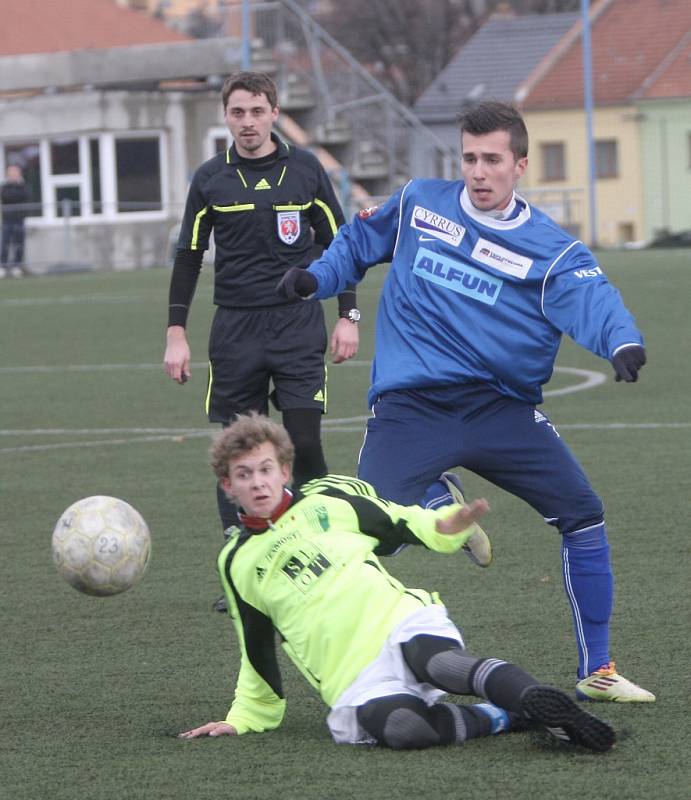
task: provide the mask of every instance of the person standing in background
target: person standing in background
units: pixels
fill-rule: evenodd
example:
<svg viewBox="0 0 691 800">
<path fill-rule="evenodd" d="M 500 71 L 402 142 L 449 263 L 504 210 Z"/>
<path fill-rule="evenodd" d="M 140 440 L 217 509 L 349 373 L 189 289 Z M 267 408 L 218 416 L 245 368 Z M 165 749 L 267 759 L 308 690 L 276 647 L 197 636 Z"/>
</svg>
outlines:
<svg viewBox="0 0 691 800">
<path fill-rule="evenodd" d="M 12 276 L 17 277 L 23 275 L 25 235 L 25 219 L 27 215 L 30 198 L 29 190 L 25 183 L 21 166 L 12 163 L 6 170 L 6 181 L 0 189 L 0 203 L 2 210 L 2 235 L 0 259 L 0 277 Z"/>
</svg>

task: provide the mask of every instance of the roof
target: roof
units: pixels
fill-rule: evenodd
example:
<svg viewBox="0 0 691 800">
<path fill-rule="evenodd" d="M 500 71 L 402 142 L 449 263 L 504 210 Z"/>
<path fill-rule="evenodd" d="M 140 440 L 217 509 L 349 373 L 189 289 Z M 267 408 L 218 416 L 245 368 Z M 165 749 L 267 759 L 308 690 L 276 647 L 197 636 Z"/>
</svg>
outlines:
<svg viewBox="0 0 691 800">
<path fill-rule="evenodd" d="M 3 3 L 2 20 L 0 27 L 0 56 L 18 55 L 87 49 L 100 49 L 130 45 L 189 41 L 189 37 L 175 31 L 161 21 L 143 13 L 118 6 L 114 0 L 61 0 L 53 2 L 42 0 L 21 0 L 17 2 Z"/>
<path fill-rule="evenodd" d="M 485 99 L 513 101 L 515 91 L 550 50 L 579 19 L 577 12 L 519 16 L 502 14 L 491 17 L 461 49 L 419 98 L 413 109 L 423 121 L 441 121 L 455 119 L 464 102 Z"/>
<path fill-rule="evenodd" d="M 636 97 L 642 99 L 656 99 L 687 98 L 691 97 L 691 29 L 678 46 L 674 48 L 636 93 Z"/>
<path fill-rule="evenodd" d="M 684 60 L 682 52 L 670 60 L 670 54 L 681 49 L 691 30 L 691 2 L 687 0 L 603 0 L 591 8 L 591 42 L 594 103 L 599 106 L 626 104 L 645 90 L 661 93 L 646 96 L 669 96 L 685 87 L 685 95 L 691 88 L 691 74 L 688 57 Z M 529 82 L 522 106 L 526 110 L 553 110 L 582 107 L 584 101 L 582 34 L 571 38 L 550 67 Z M 662 69 L 668 60 L 667 69 Z"/>
</svg>

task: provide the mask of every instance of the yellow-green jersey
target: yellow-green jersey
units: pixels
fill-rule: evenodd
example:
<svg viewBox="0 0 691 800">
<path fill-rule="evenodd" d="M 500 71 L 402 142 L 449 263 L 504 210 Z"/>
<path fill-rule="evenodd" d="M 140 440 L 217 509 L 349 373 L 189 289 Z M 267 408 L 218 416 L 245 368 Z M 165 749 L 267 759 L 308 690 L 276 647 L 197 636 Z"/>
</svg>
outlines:
<svg viewBox="0 0 691 800">
<path fill-rule="evenodd" d="M 330 706 L 378 654 L 391 630 L 413 611 L 442 601 L 425 590 L 406 588 L 383 568 L 376 554 L 391 553 L 404 544 L 421 544 L 437 552 L 457 552 L 475 529 L 475 525 L 454 536 L 437 533 L 435 522 L 455 512 L 454 505 L 438 510 L 402 506 L 379 499 L 370 485 L 354 478 L 332 475 L 305 484 L 284 513 L 264 531 L 241 530 L 230 538 L 217 558 L 221 579 L 241 647 L 241 664 L 233 703 L 225 720 L 240 733 L 272 729 L 279 725 L 286 709 L 274 644 L 277 636 L 285 651 Z"/>
</svg>

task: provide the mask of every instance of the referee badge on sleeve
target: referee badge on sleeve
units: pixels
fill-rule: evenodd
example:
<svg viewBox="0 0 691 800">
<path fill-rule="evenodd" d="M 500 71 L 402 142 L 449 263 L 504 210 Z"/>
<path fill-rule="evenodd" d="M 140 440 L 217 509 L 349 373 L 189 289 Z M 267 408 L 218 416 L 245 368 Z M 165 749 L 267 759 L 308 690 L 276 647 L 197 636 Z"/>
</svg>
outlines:
<svg viewBox="0 0 691 800">
<path fill-rule="evenodd" d="M 283 211 L 277 213 L 277 223 L 279 239 L 287 245 L 291 245 L 297 240 L 300 235 L 300 211 Z"/>
</svg>

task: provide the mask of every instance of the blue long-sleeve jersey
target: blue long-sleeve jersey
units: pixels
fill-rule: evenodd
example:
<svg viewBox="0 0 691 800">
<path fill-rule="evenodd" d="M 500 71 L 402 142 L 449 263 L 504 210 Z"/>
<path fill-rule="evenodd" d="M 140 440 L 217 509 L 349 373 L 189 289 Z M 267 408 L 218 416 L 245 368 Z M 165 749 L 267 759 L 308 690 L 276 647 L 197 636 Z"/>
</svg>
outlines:
<svg viewBox="0 0 691 800">
<path fill-rule="evenodd" d="M 623 346 L 644 342 L 617 289 L 610 284 L 588 248 L 568 234 L 545 215 L 516 195 L 516 209 L 509 219 L 496 219 L 474 208 L 461 181 L 413 180 L 381 206 L 358 213 L 351 223 L 342 227 L 326 252 L 308 268 L 318 280 L 317 299 L 338 295 L 348 283 L 359 283 L 370 266 L 391 262 L 377 312 L 375 354 L 369 400 L 371 406 L 380 394 L 391 389 L 420 388 L 480 381 L 494 387 L 497 391 L 533 403 L 542 402 L 542 386 L 550 379 L 562 332 L 602 358 L 610 359 Z"/>
</svg>

